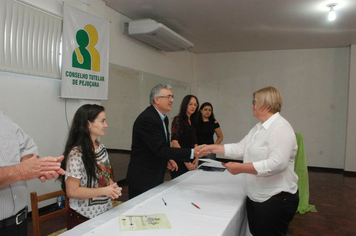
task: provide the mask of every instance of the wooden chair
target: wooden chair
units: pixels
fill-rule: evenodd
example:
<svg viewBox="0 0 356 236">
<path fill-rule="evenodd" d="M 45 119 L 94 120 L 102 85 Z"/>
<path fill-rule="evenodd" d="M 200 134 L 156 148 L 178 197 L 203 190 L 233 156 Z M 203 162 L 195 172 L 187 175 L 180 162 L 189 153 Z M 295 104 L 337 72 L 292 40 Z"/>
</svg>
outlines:
<svg viewBox="0 0 356 236">
<path fill-rule="evenodd" d="M 50 199 L 58 197 L 65 195 L 64 191 L 60 190 L 57 191 L 45 194 L 39 196 L 38 197 L 37 192 L 31 192 L 31 201 L 32 213 L 33 231 L 33 235 L 35 236 L 39 236 L 41 235 L 40 230 L 40 223 L 57 217 L 67 213 L 67 210 L 69 206 L 69 202 L 67 197 L 65 197 L 65 208 L 40 216 L 39 215 L 38 206 L 38 202 L 44 201 Z"/>
</svg>

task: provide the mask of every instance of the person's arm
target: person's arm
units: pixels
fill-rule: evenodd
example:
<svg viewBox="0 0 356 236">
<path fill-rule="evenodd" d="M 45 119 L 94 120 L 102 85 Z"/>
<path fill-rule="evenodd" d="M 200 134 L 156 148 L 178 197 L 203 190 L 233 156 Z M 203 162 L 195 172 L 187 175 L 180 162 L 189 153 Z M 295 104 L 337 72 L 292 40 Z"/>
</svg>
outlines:
<svg viewBox="0 0 356 236">
<path fill-rule="evenodd" d="M 174 117 L 174 118 L 172 122 L 171 131 L 171 143 L 172 147 L 177 148 L 181 148 L 181 147 L 178 141 L 180 137 L 180 132 L 182 128 L 181 123 L 182 122 L 179 116 Z"/>
<path fill-rule="evenodd" d="M 176 139 L 177 134 L 175 132 L 176 127 L 174 125 L 176 121 L 176 117 L 175 117 L 173 122 L 172 125 L 172 135 L 171 146 L 175 148 L 181 148 L 180 144 L 179 144 L 178 140 L 174 139 L 173 141 L 173 137 L 175 137 Z M 171 171 L 178 171 L 178 167 L 177 163 L 173 160 L 169 160 L 167 166 L 167 168 Z"/>
<path fill-rule="evenodd" d="M 246 173 L 253 174 L 257 175 L 257 172 L 252 163 L 242 163 L 231 162 L 227 163 L 222 163 L 223 166 L 232 174 L 237 175 L 235 174 Z M 215 145 L 206 145 L 201 147 L 200 152 L 201 152 L 209 154 L 210 153 L 214 153 L 222 155 L 225 155 L 225 145 L 217 144 L 213 144 Z M 240 143 L 236 144 L 230 144 L 229 148 L 234 150 L 235 149 L 240 149 L 241 151 L 241 142 L 245 142 L 243 139 Z M 234 151 L 236 152 L 235 155 L 238 151 Z"/>
<path fill-rule="evenodd" d="M 223 134 L 221 129 L 220 127 L 215 129 L 215 134 L 217 135 L 217 139 L 214 144 L 220 144 L 223 140 Z"/>
<path fill-rule="evenodd" d="M 291 156 L 294 151 L 296 152 L 297 146 L 295 138 L 295 133 L 290 131 L 289 129 L 284 126 L 280 126 L 275 128 L 272 133 L 268 139 L 268 155 L 266 159 L 259 161 L 253 162 L 254 167 L 257 171 L 259 176 L 270 176 L 284 171 L 289 165 Z"/>
<path fill-rule="evenodd" d="M 184 163 L 188 170 L 192 170 L 196 169 L 197 164 L 195 163 L 197 158 L 198 159 L 200 158 L 196 157 L 193 160 L 192 158 L 193 162 L 194 163 L 188 162 L 184 162 Z M 173 146 L 171 147 L 177 148 L 181 148 L 180 144 L 179 144 L 178 140 L 172 140 L 171 145 Z M 177 169 L 178 171 L 178 167 L 177 165 Z"/>
<path fill-rule="evenodd" d="M 12 123 L 15 129 L 15 135 L 17 139 L 19 142 L 19 147 L 21 158 L 21 162 L 28 159 L 32 157 L 33 153 L 38 153 L 37 147 L 33 139 L 22 130 L 17 124 L 13 123 Z M 49 171 L 47 172 L 43 175 L 38 177 L 39 180 L 43 182 L 54 178 L 58 178 L 59 174 L 65 174 L 65 173 L 61 168 L 58 173 L 55 171 Z"/>
<path fill-rule="evenodd" d="M 208 145 L 198 146 L 200 147 L 200 151 L 199 149 L 198 154 L 206 156 L 207 155 L 211 153 L 219 154 L 221 155 L 225 155 L 225 150 L 224 145 L 218 144 L 214 144 L 212 145 Z"/>
<path fill-rule="evenodd" d="M 175 148 L 181 148 L 180 144 L 179 144 L 178 140 L 172 140 L 171 142 L 171 146 Z"/>
<path fill-rule="evenodd" d="M 55 171 L 48 171 L 43 175 L 38 177 L 38 178 L 41 182 L 45 182 L 45 181 L 53 179 L 57 179 L 59 175 L 64 175 L 65 173 L 65 171 L 64 170 L 60 168 L 59 170 Z M 21 162 L 26 160 L 32 157 L 33 154 L 29 154 L 25 156 L 24 155 L 21 159 Z M 59 161 L 59 162 L 63 160 L 63 158 Z M 39 155 L 38 158 L 40 158 Z"/>
<path fill-rule="evenodd" d="M 19 181 L 21 181 L 21 177 L 17 170 L 15 166 L 9 166 L 7 167 L 0 167 L 0 188 L 15 183 Z"/>
<path fill-rule="evenodd" d="M 180 145 L 178 140 L 181 139 L 182 130 L 184 130 L 184 125 L 181 123 L 184 122 L 180 116 L 177 116 L 173 119 L 171 131 L 172 133 L 171 135 L 172 139 L 171 143 L 172 147 L 177 148 L 181 148 L 181 145 Z M 191 155 L 191 161 L 194 161 L 192 162 L 186 162 L 185 160 L 184 164 L 188 170 L 195 170 L 197 166 L 197 161 L 195 160 L 200 158 L 194 157 L 194 148 Z M 195 138 L 193 141 L 196 142 Z"/>
<path fill-rule="evenodd" d="M 114 183 L 105 187 L 94 188 L 80 187 L 80 179 L 69 176 L 66 180 L 66 194 L 68 198 L 87 199 L 95 197 L 102 196 L 110 197 L 113 199 L 115 199 L 122 195 L 121 192 L 122 188 L 118 187 L 117 183 Z"/>
<path fill-rule="evenodd" d="M 194 167 L 195 170 L 198 166 L 199 162 L 199 157 L 195 157 L 192 163 L 192 164 Z M 197 147 L 199 145 L 195 144 L 194 147 Z"/>
<path fill-rule="evenodd" d="M 257 175 L 257 172 L 252 163 L 241 163 L 233 162 L 230 162 L 226 163 L 222 163 L 222 164 L 231 174 L 236 175 L 242 173 L 252 174 Z"/>
<path fill-rule="evenodd" d="M 159 117 L 151 115 L 147 115 L 147 116 L 140 120 L 134 125 L 133 136 L 135 137 L 139 137 L 140 141 L 144 142 L 144 145 L 151 150 L 155 157 L 164 159 L 168 160 L 171 159 L 177 161 L 185 161 L 190 160 L 191 149 L 183 148 L 173 148 L 167 145 L 167 141 L 165 135 L 164 136 L 163 124 Z"/>
<path fill-rule="evenodd" d="M 64 170 L 60 169 L 60 163 L 63 159 L 63 156 L 59 157 L 46 157 L 38 158 L 36 154 L 30 154 L 32 155 L 27 155 L 23 158 L 19 164 L 12 166 L 4 167 L 0 167 L 0 188 L 20 181 L 25 181 L 40 177 L 41 176 L 45 176 L 52 172 L 57 172 L 61 174 L 65 174 Z"/>
</svg>

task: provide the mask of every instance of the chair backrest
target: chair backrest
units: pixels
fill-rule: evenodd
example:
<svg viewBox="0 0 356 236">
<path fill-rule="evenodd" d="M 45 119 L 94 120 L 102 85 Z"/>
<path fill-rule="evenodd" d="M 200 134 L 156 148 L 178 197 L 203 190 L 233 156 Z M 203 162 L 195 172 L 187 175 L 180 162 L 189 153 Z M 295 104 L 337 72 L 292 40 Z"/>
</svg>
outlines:
<svg viewBox="0 0 356 236">
<path fill-rule="evenodd" d="M 57 191 L 45 194 L 39 196 L 38 197 L 37 192 L 31 192 L 31 201 L 32 213 L 33 231 L 33 235 L 35 236 L 39 236 L 41 235 L 40 230 L 40 223 L 57 217 L 66 213 L 69 206 L 69 202 L 63 190 L 59 190 Z M 58 197 L 65 195 L 65 208 L 40 216 L 39 215 L 38 206 L 38 202 L 44 201 L 50 199 Z"/>
</svg>

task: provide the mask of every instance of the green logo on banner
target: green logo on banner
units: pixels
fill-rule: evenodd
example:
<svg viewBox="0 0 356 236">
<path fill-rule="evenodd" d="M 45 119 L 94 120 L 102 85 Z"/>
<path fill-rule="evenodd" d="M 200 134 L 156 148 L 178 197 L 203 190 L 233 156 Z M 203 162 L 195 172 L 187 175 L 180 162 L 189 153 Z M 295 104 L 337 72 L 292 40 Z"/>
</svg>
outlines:
<svg viewBox="0 0 356 236">
<path fill-rule="evenodd" d="M 100 56 L 98 51 L 95 47 L 98 41 L 98 35 L 97 31 L 94 26 L 90 25 L 86 25 L 83 29 L 78 30 L 76 34 L 76 39 L 78 46 L 73 52 L 72 57 L 72 67 L 90 70 L 96 71 L 100 71 Z"/>
</svg>

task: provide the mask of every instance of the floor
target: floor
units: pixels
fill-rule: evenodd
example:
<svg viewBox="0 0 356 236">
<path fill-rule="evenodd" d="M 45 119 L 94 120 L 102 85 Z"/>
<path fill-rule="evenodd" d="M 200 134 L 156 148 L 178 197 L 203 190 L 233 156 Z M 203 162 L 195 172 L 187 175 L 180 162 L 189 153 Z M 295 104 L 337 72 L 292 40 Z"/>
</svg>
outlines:
<svg viewBox="0 0 356 236">
<path fill-rule="evenodd" d="M 355 173 L 343 173 L 343 171 L 314 168 L 309 168 L 309 176 L 310 198 L 309 203 L 315 205 L 318 212 L 314 213 L 309 212 L 304 214 L 296 214 L 288 230 L 288 235 L 298 235 L 343 236 L 356 236 L 356 177 Z M 65 217 L 41 223 L 41 229 L 42 235 L 47 235 L 53 232 L 61 229 L 65 227 Z M 123 196 L 118 200 L 125 201 L 128 199 L 128 190 L 126 184 L 122 183 L 119 185 L 123 187 Z M 32 226 L 31 219 L 29 219 L 28 230 L 28 236 L 32 236 Z"/>
<path fill-rule="evenodd" d="M 309 203 L 315 205 L 318 212 L 314 213 L 296 214 L 289 228 L 289 235 L 326 235 L 330 236 L 334 235 L 341 236 L 352 236 L 356 235 L 356 178 L 355 173 L 350 174 L 350 173 L 343 174 L 341 171 L 337 173 L 333 172 L 324 172 L 319 169 L 309 170 L 309 186 L 310 196 Z"/>
</svg>

